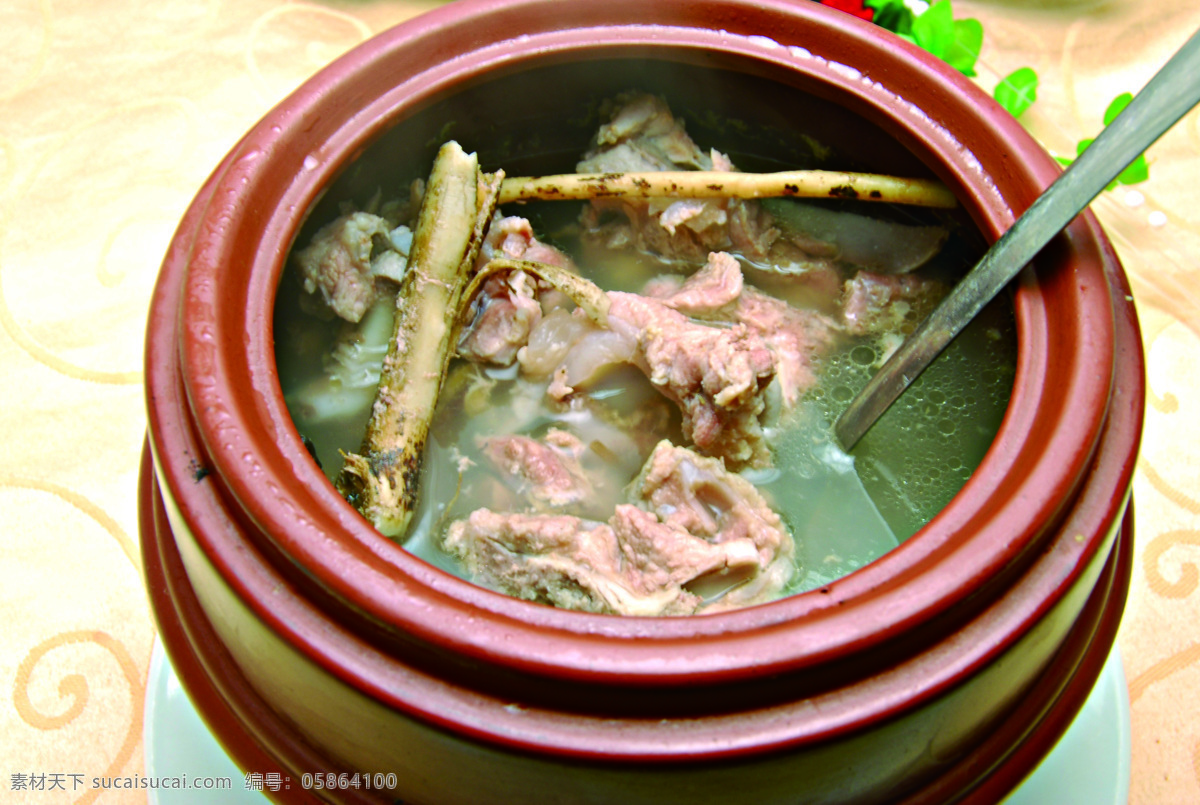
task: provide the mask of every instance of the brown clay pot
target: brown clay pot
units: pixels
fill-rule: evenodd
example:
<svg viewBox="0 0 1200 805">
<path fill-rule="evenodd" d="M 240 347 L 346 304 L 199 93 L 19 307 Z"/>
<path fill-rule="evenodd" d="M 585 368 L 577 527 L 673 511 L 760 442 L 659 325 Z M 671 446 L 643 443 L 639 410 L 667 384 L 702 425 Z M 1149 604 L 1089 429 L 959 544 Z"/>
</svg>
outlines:
<svg viewBox="0 0 1200 805">
<path fill-rule="evenodd" d="M 994 444 L 967 485 L 927 526 L 883 558 L 823 588 L 735 613 L 676 619 L 617 618 L 557 610 L 491 593 L 431 567 L 373 531 L 336 493 L 310 458 L 284 407 L 273 356 L 273 302 L 286 255 L 308 222 L 365 187 L 390 186 L 428 162 L 444 125 L 484 163 L 570 169 L 579 136 L 561 125 L 579 105 L 634 85 L 662 93 L 677 107 L 704 106 L 762 132 L 761 148 L 787 150 L 791 131 L 804 130 L 862 156 L 860 168 L 939 177 L 959 195 L 965 216 L 994 240 L 1057 174 L 1056 164 L 1002 109 L 945 64 L 846 14 L 804 1 L 460 0 L 367 41 L 317 75 L 257 124 L 217 168 L 187 213 L 165 258 L 148 325 L 146 372 L 150 426 L 141 504 L 147 582 L 165 644 L 200 711 L 235 758 L 255 770 L 280 769 L 292 778 L 284 801 L 307 801 L 303 775 L 335 771 L 396 774 L 395 790 L 323 790 L 330 801 L 427 803 L 674 802 L 995 802 L 1038 762 L 1079 708 L 1112 644 L 1124 601 L 1133 541 L 1126 507 L 1141 429 L 1144 383 L 1137 323 L 1117 258 L 1091 215 L 1080 217 L 1020 279 L 1013 300 L 1021 348 L 1011 403 Z"/>
</svg>

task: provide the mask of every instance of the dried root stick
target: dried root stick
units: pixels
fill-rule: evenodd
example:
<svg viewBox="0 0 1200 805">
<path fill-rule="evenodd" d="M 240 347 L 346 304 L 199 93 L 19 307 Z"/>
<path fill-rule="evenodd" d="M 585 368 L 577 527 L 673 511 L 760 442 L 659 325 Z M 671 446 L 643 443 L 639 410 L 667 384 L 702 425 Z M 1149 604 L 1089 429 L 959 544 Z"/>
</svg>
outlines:
<svg viewBox="0 0 1200 805">
<path fill-rule="evenodd" d="M 338 488 L 381 533 L 390 537 L 403 537 L 416 504 L 421 463 L 433 411 L 453 351 L 456 322 L 478 251 L 496 206 L 498 189 L 504 174 L 481 174 L 475 154 L 466 154 L 456 142 L 449 142 L 441 148 L 435 161 L 418 218 L 409 264 L 398 294 L 394 330 L 360 454 L 344 454 L 345 464 L 338 478 Z"/>
<path fill-rule="evenodd" d="M 905 178 L 874 174 L 810 170 L 758 174 L 754 173 L 703 171 L 669 171 L 637 173 L 573 174 L 532 177 L 509 177 L 502 182 L 500 204 L 521 200 L 562 200 L 608 198 L 763 198 L 776 197 L 845 198 L 943 208 L 958 206 L 954 194 L 945 186 L 933 180 Z"/>
</svg>

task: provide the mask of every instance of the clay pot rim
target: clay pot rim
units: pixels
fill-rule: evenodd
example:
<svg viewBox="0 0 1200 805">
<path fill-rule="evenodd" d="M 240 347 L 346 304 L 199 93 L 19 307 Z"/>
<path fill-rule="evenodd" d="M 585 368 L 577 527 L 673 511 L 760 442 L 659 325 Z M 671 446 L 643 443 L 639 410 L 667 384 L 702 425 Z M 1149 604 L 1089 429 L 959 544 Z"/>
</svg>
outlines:
<svg viewBox="0 0 1200 805">
<path fill-rule="evenodd" d="M 377 534 L 333 491 L 307 455 L 284 408 L 271 353 L 271 303 L 287 247 L 327 181 L 386 128 L 397 98 L 406 93 L 420 106 L 457 81 L 546 58 L 653 50 L 716 48 L 757 71 L 807 70 L 807 78 L 864 105 L 879 94 L 882 81 L 911 88 L 904 78 L 921 76 L 919 92 L 930 108 L 875 109 L 874 116 L 904 130 L 905 144 L 944 158 L 933 169 L 956 190 L 976 186 L 970 212 L 992 238 L 1055 174 L 1058 168 L 1014 120 L 943 63 L 850 16 L 813 4 L 758 2 L 758 13 L 782 16 L 801 29 L 822 26 L 821 50 L 831 57 L 870 50 L 885 67 L 874 85 L 814 60 L 799 66 L 785 49 L 741 34 L 675 25 L 562 25 L 564 19 L 602 14 L 596 7 L 553 0 L 555 21 L 514 41 L 495 31 L 511 15 L 547 8 L 551 0 L 459 0 L 369 41 L 326 69 L 265 117 L 242 141 L 219 176 L 190 253 L 182 320 L 185 387 L 204 449 L 235 503 L 292 561 L 367 617 L 444 649 L 525 670 L 574 677 L 675 684 L 681 679 L 722 679 L 808 666 L 877 644 L 968 598 L 982 583 L 1038 545 L 1083 478 L 1106 413 L 1112 373 L 1094 370 L 1112 362 L 1111 298 L 1096 259 L 1075 277 L 1085 286 L 1054 290 L 1076 300 L 1087 324 L 1047 326 L 1046 286 L 1025 279 L 1016 300 L 1022 354 L 1012 403 L 996 443 L 967 487 L 923 530 L 880 560 L 820 590 L 734 613 L 679 619 L 622 618 L 561 611 L 498 595 L 438 571 Z M 972 156 L 928 116 L 966 94 L 965 123 L 974 135 L 993 130 L 1012 150 L 1000 187 L 981 173 Z M 453 25 L 477 14 L 476 46 L 427 68 L 410 67 L 428 50 L 447 47 Z M 608 19 L 630 9 L 664 18 L 722 3 L 638 3 L 623 0 L 606 5 Z M 380 97 L 360 98 L 355 82 L 402 63 L 410 68 Z M 1041 349 L 1068 352 L 1052 393 Z M 1063 248 L 1096 252 L 1088 230 L 1079 223 Z M 1049 426 L 1047 412 L 1072 410 L 1069 427 Z M 220 318 L 224 307 L 236 308 L 238 316 Z M 1009 492 L 995 499 L 988 486 Z"/>
</svg>

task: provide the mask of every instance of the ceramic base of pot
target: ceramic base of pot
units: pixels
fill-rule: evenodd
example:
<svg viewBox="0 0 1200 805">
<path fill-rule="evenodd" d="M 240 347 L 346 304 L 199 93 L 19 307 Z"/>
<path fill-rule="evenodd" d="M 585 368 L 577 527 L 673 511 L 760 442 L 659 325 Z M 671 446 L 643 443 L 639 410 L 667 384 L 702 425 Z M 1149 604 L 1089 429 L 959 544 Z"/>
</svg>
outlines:
<svg viewBox="0 0 1200 805">
<path fill-rule="evenodd" d="M 1128 691 L 1119 652 L 1112 650 L 1084 706 L 1061 739 L 1027 779 L 1003 801 L 1005 805 L 1040 805 L 1051 802 L 1067 805 L 1126 805 L 1130 776 L 1130 731 Z M 161 643 L 156 641 L 152 656 L 145 705 L 144 739 L 147 777 L 156 778 L 228 778 L 233 788 L 224 790 L 150 791 L 149 805 L 203 805 L 207 803 L 226 805 L 262 805 L 269 801 L 263 791 L 246 785 L 246 775 L 232 760 L 203 721 L 180 682 Z"/>
<path fill-rule="evenodd" d="M 905 803 L 983 805 L 1005 801 L 1029 805 L 1042 802 L 1123 803 L 1128 789 L 1129 750 L 1127 701 L 1108 706 L 1117 714 L 1099 727 L 1082 727 L 1085 736 L 1116 735 L 1115 748 L 1070 749 L 1072 742 L 1063 742 L 1066 756 L 1089 759 L 1089 774 L 1073 774 L 1070 764 L 1058 771 L 1053 764 L 1046 775 L 1070 791 L 1020 800 L 1031 773 L 1049 759 L 1050 752 L 1082 717 L 1094 724 L 1096 716 L 1079 716 L 1090 697 L 1112 698 L 1097 682 L 1110 659 L 1125 600 L 1132 566 L 1133 520 L 1131 503 L 1114 540 L 1109 560 L 1079 618 L 1055 659 L 1007 723 L 1000 725 L 986 742 L 939 778 L 906 799 Z M 198 733 L 214 743 L 193 758 L 186 745 L 168 750 L 170 736 L 197 735 L 196 727 L 186 734 L 171 718 L 161 730 L 155 720 L 166 706 L 147 702 L 147 774 L 170 774 L 162 764 L 182 753 L 186 764 L 200 763 L 200 758 L 225 758 L 226 767 L 261 774 L 265 788 L 268 780 L 290 781 L 292 787 L 270 791 L 270 799 L 283 803 L 310 802 L 313 792 L 302 789 L 294 771 L 328 772 L 328 762 L 280 719 L 252 690 L 215 636 L 187 582 L 161 504 L 147 453 L 142 476 L 143 523 L 157 523 L 155 528 L 143 530 L 146 584 L 158 621 L 161 641 L 179 677 L 162 683 L 168 691 L 173 684 L 190 706 L 181 710 L 202 715 Z M 352 803 L 378 802 L 373 790 L 338 791 L 341 802 Z M 247 782 L 244 772 L 229 773 L 232 788 L 213 793 L 224 803 Z M 177 769 L 192 780 L 209 773 L 203 768 Z M 1096 795 L 1090 784 L 1103 781 L 1111 770 L 1117 773 Z M 184 801 L 169 798 L 174 792 L 158 791 L 164 805 Z M 201 791 L 188 788 L 185 801 L 193 803 Z M 1109 763 L 1095 764 L 1096 758 L 1111 756 Z M 1124 678 L 1120 678 L 1120 695 L 1125 696 Z M 151 680 L 150 691 L 158 690 L 158 680 Z M 1090 796 L 1073 799 L 1078 790 Z M 248 722 L 234 714 L 247 713 Z"/>
</svg>

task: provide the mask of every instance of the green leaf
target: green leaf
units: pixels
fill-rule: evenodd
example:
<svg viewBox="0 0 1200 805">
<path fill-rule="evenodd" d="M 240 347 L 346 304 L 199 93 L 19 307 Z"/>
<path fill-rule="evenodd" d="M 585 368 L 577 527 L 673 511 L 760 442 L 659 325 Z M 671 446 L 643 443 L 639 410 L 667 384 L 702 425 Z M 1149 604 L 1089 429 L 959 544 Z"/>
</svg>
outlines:
<svg viewBox="0 0 1200 805">
<path fill-rule="evenodd" d="M 954 20 L 951 0 L 938 0 L 912 22 L 912 35 L 916 44 L 933 55 L 943 59 L 953 67 L 968 76 L 975 76 L 975 65 L 983 42 L 983 25 L 976 19 Z"/>
<path fill-rule="evenodd" d="M 950 0 L 939 0 L 913 21 L 912 30 L 915 41 L 919 46 L 937 57 L 945 59 L 955 40 L 955 29 Z"/>
<path fill-rule="evenodd" d="M 970 18 L 953 21 L 954 39 L 945 57 L 946 61 L 965 75 L 971 77 L 976 75 L 974 67 L 982 47 L 983 37 L 983 26 L 977 19 Z"/>
<path fill-rule="evenodd" d="M 1138 183 L 1148 180 L 1149 176 L 1148 164 L 1144 153 L 1137 157 L 1117 178 L 1116 182 L 1125 185 Z M 1104 126 L 1110 125 L 1113 121 L 1131 102 L 1134 96 L 1127 92 L 1119 95 L 1112 100 L 1106 110 L 1104 116 Z"/>
<path fill-rule="evenodd" d="M 1144 154 L 1140 154 L 1117 178 L 1117 182 L 1124 185 L 1135 184 L 1148 180 L 1148 164 Z"/>
<path fill-rule="evenodd" d="M 888 30 L 903 36 L 911 36 L 912 26 L 914 15 L 902 0 L 864 0 L 863 6 L 874 10 L 873 23 Z"/>
<path fill-rule="evenodd" d="M 1126 185 L 1147 181 L 1149 177 L 1148 164 L 1144 152 L 1119 174 L 1116 180 L 1105 189 L 1112 190 L 1119 184 Z M 1113 100 L 1105 114 L 1105 123 L 1106 127 L 1128 104 L 1133 98 L 1129 93 L 1124 93 Z M 1094 142 L 1094 138 L 1087 138 L 1080 141 L 1077 145 L 1077 154 L 1081 154 Z"/>
<path fill-rule="evenodd" d="M 1131 93 L 1127 92 L 1115 97 L 1107 108 L 1104 115 L 1104 125 L 1107 126 L 1129 105 L 1133 97 Z"/>
<path fill-rule="evenodd" d="M 994 91 L 994 97 L 1000 104 L 1015 117 L 1020 117 L 1036 100 L 1039 80 L 1035 71 L 1029 67 L 1023 67 L 1014 71 L 1000 81 Z"/>
</svg>

